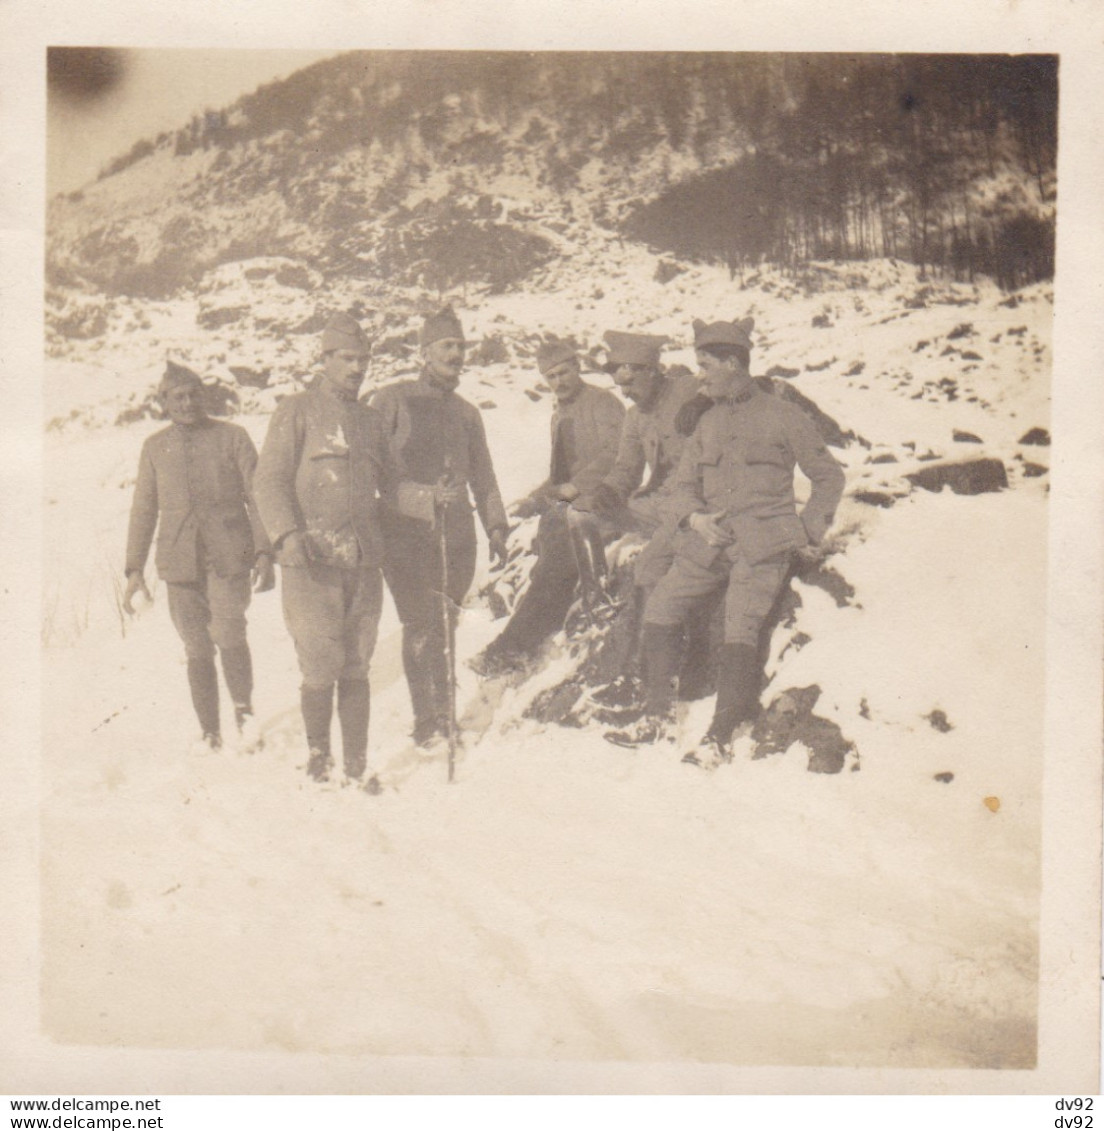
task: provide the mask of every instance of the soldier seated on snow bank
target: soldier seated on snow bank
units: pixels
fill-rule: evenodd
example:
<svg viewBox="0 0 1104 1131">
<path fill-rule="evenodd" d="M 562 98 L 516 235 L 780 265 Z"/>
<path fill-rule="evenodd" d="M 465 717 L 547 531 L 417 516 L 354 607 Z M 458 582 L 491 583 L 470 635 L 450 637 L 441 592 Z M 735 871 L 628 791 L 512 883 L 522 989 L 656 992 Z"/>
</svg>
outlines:
<svg viewBox="0 0 1104 1131">
<path fill-rule="evenodd" d="M 157 529 L 156 565 L 159 575 L 167 584 L 170 617 L 185 646 L 191 698 L 208 748 L 221 747 L 218 677 L 214 659 L 217 646 L 240 732 L 252 716 L 253 669 L 246 633 L 246 613 L 253 591 L 264 592 L 275 585 L 271 550 L 250 491 L 258 454 L 243 427 L 207 417 L 202 379 L 192 370 L 169 361 L 157 391 L 172 423 L 146 440 L 141 452 L 128 532 L 124 610 L 133 615 L 133 599 L 140 592 L 151 599 L 142 573 Z"/>
<path fill-rule="evenodd" d="M 665 516 L 675 470 L 686 442 L 701 415 L 712 402 L 704 395 L 699 380 L 684 369 L 665 373 L 660 358 L 665 337 L 608 330 L 603 337 L 609 347 L 605 367 L 631 405 L 624 419 L 613 468 L 593 492 L 595 513 L 619 533 L 638 532 L 649 539 L 633 565 L 633 591 L 628 600 L 625 613 L 628 621 L 617 638 L 626 642 L 626 650 L 616 667 L 627 671 L 635 662 L 641 617 L 647 595 L 671 565 L 673 527 Z"/>
<path fill-rule="evenodd" d="M 670 542 L 662 528 L 666 481 L 678 459 L 685 439 L 710 401 L 702 395 L 698 380 L 685 370 L 666 373 L 660 359 L 665 337 L 610 330 L 603 335 L 608 348 L 604 367 L 631 404 L 620 424 L 615 457 L 613 442 L 603 451 L 601 434 L 593 427 L 578 435 L 575 459 L 579 466 L 562 485 L 556 482 L 557 419 L 573 425 L 601 405 L 606 432 L 612 422 L 610 395 L 581 382 L 576 361 L 566 361 L 553 350 L 546 354 L 541 369 L 549 379 L 560 366 L 577 371 L 566 377 L 567 405 L 560 401 L 554 418 L 553 471 L 549 481 L 521 504 L 517 512 L 524 517 L 539 510 L 550 513 L 538 532 L 538 564 L 533 573 L 534 580 L 505 631 L 471 665 L 483 675 L 506 671 L 531 657 L 547 637 L 562 627 L 580 577 L 576 555 L 588 556 L 621 534 L 638 532 L 651 538 L 634 565 L 634 590 L 625 613 L 633 623 L 615 639 L 629 642 L 616 666 L 633 663 L 644 596 L 670 565 Z M 576 409 L 571 408 L 576 382 L 583 389 Z"/>
<path fill-rule="evenodd" d="M 470 664 L 479 674 L 490 675 L 520 668 L 536 654 L 545 640 L 563 626 L 580 579 L 578 555 L 583 549 L 575 524 L 594 507 L 590 494 L 612 467 L 625 411 L 615 395 L 583 381 L 580 362 L 575 350 L 565 341 L 542 342 L 536 357 L 538 369 L 553 391 L 556 402 L 551 421 L 551 456 L 549 478 L 516 506 L 513 513 L 522 518 L 540 515 L 535 544 L 538 557 L 530 575 L 529 585 L 501 634 Z M 600 536 L 615 533 L 608 523 L 600 523 Z"/>
<path fill-rule="evenodd" d="M 831 525 L 844 485 L 843 471 L 806 415 L 789 403 L 764 392 L 749 374 L 751 321 L 694 323 L 696 352 L 705 392 L 713 401 L 688 441 L 671 488 L 666 510 L 676 525 L 673 564 L 651 592 L 644 611 L 643 650 L 645 715 L 626 730 L 606 732 L 608 740 L 628 747 L 667 739 L 679 662 L 683 625 L 697 604 L 727 585 L 724 606 L 724 642 L 717 670 L 717 701 L 711 727 L 686 760 L 706 765 L 731 758 L 731 738 L 737 726 L 754 718 L 758 708 L 760 669 L 757 646 L 760 629 L 785 581 L 793 553 L 810 553 Z M 794 497 L 794 466 L 798 466 L 813 484 L 810 498 L 799 516 Z"/>
</svg>

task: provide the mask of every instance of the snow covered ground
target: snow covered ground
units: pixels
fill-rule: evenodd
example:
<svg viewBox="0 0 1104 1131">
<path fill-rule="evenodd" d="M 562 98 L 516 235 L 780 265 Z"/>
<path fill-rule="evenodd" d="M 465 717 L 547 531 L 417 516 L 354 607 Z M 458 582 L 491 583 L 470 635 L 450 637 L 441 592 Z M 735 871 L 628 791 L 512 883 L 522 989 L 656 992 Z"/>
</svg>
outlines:
<svg viewBox="0 0 1104 1131">
<path fill-rule="evenodd" d="M 1035 1062 L 1038 946 L 1048 448 L 1019 443 L 1029 429 L 1049 427 L 1050 289 L 1033 287 L 1011 304 L 995 288 L 924 281 L 902 264 L 826 265 L 803 283 L 769 272 L 733 282 L 723 270 L 691 266 L 664 286 L 643 249 L 610 247 L 556 263 L 531 293 L 473 297 L 460 314 L 474 339 L 493 332 L 510 345 L 512 360 L 467 370 L 460 391 L 481 404 L 505 497 L 517 498 L 544 476 L 551 400 L 526 357 L 533 332 L 570 333 L 590 347 L 608 327 L 671 334 L 670 360 L 692 364 L 689 319 L 756 314 L 755 372 L 787 366 L 795 386 L 864 440 L 841 451 L 849 487 L 899 496 L 888 510 L 844 499 L 831 564 L 856 590 L 848 606 L 807 585 L 795 626 L 777 632 L 770 689 L 820 685 L 818 713 L 835 720 L 859 751 L 840 775 L 808 774 L 803 750 L 701 772 L 655 751 L 612 748 L 596 730 L 567 730 L 522 719 L 523 707 L 564 672 L 563 658 L 490 705 L 464 666 L 459 695 L 470 737 L 451 786 L 442 760 L 413 759 L 395 613 L 388 601 L 373 670 L 372 758 L 389 786 L 379 798 L 306 780 L 295 661 L 274 593 L 255 598 L 250 618 L 264 750 L 196 755 L 182 655 L 158 589 L 154 606 L 131 622 L 117 608 L 126 519 L 140 443 L 159 423 L 111 424 L 157 380 L 166 350 L 199 366 L 270 365 L 280 389 L 308 362 L 312 340 L 264 335 L 255 319 L 285 315 L 268 284 L 228 281 L 219 302 L 251 306 L 251 324 L 204 331 L 194 319 L 211 294 L 139 310 L 120 301 L 107 334 L 93 343 L 61 343 L 47 363 L 47 419 L 47 477 L 44 603 L 43 1023 L 61 1044 L 781 1065 L 1028 1068 Z M 911 491 L 903 477 L 929 457 L 995 456 L 1008 468 L 1009 490 L 972 497 Z M 460 627 L 461 658 L 474 654 L 498 629 L 474 593 Z M 242 422 L 260 444 L 274 394 L 246 389 Z M 682 731 L 696 739 L 709 718 L 709 701 L 691 705 Z M 399 365 L 382 357 L 368 383 L 387 380 Z M 308 296 L 279 301 L 310 314 Z M 126 329 L 138 313 L 150 329 Z"/>
</svg>

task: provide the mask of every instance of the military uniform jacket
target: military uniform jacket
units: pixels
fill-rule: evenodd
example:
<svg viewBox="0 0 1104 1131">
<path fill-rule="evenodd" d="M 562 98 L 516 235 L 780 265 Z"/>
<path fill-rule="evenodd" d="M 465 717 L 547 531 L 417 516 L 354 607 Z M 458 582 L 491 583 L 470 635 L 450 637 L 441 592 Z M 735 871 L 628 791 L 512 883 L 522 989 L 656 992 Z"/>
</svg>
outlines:
<svg viewBox="0 0 1104 1131">
<path fill-rule="evenodd" d="M 693 512 L 723 513 L 722 523 L 734 537 L 733 549 L 753 565 L 779 553 L 819 541 L 830 526 L 844 486 L 844 473 L 807 416 L 796 407 L 755 387 L 745 400 L 719 402 L 705 413 L 686 445 L 666 506 L 670 517 L 680 522 Z M 799 518 L 794 493 L 794 469 L 797 465 L 813 484 L 810 497 Z"/>
<path fill-rule="evenodd" d="M 557 403 L 551 422 L 551 454 L 549 479 L 533 493 L 538 496 L 547 495 L 552 487 L 572 483 L 584 497 L 602 481 L 612 468 L 626 411 L 621 401 L 612 393 L 585 383 L 576 396 L 568 403 Z"/>
<path fill-rule="evenodd" d="M 155 560 L 158 573 L 166 582 L 183 583 L 198 581 L 209 564 L 220 578 L 237 576 L 251 571 L 257 552 L 271 548 L 249 492 L 258 454 L 247 432 L 238 425 L 207 419 L 195 425 L 173 425 L 150 436 L 142 447 L 128 533 L 126 571 L 143 571 L 156 529 L 158 533 Z"/>
<path fill-rule="evenodd" d="M 452 482 L 467 485 L 485 531 L 507 526 L 507 518 L 491 460 L 481 415 L 475 406 L 452 391 L 441 391 L 424 378 L 395 383 L 377 391 L 371 399 L 372 408 L 379 412 L 396 463 L 397 487 L 388 504 L 400 516 L 432 524 L 435 520 L 433 488 L 446 473 Z M 466 504 L 449 507 L 453 523 L 464 513 L 470 521 L 471 499 Z"/>
<path fill-rule="evenodd" d="M 379 521 L 380 495 L 393 489 L 394 473 L 381 417 L 371 407 L 352 398 L 344 398 L 321 378 L 311 390 L 282 399 L 272 416 L 256 472 L 254 488 L 259 514 L 281 560 L 280 542 L 290 531 L 301 531 L 305 536 L 308 555 L 317 562 L 351 569 L 359 563 L 378 567 L 383 554 Z"/>
<path fill-rule="evenodd" d="M 645 490 L 650 492 L 665 484 L 669 488 L 671 475 L 678 466 L 686 438 L 679 434 L 675 426 L 675 419 L 681 407 L 702 390 L 699 380 L 690 373 L 665 377 L 654 404 L 646 410 L 637 405 L 631 406 L 625 416 L 613 468 L 604 481 L 626 499 L 642 485 L 646 466 L 652 470 Z"/>
</svg>

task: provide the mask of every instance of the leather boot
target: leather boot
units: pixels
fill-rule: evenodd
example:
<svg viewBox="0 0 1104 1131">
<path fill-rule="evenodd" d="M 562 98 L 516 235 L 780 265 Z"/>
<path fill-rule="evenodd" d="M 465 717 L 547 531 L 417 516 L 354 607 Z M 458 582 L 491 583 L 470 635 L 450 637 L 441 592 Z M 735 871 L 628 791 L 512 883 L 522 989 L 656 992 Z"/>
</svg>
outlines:
<svg viewBox="0 0 1104 1131">
<path fill-rule="evenodd" d="M 253 677 L 251 654 L 247 645 L 220 650 L 223 674 L 234 705 L 236 722 L 240 731 L 246 719 L 253 715 L 252 701 Z"/>
<path fill-rule="evenodd" d="M 674 704 L 681 656 L 682 627 L 678 625 L 667 625 L 646 623 L 643 628 L 641 645 L 645 710 L 647 715 L 666 718 Z"/>
<path fill-rule="evenodd" d="M 333 705 L 333 684 L 322 688 L 303 685 L 301 689 L 301 708 L 309 751 L 307 771 L 309 776 L 320 782 L 328 781 L 333 762 L 330 745 L 330 728 Z"/>
<path fill-rule="evenodd" d="M 634 586 L 628 596 L 620 613 L 613 621 L 598 646 L 595 664 L 595 669 L 598 680 L 609 683 L 636 679 L 640 671 L 640 639 L 647 592 L 642 586 Z"/>
<path fill-rule="evenodd" d="M 342 737 L 345 774 L 350 779 L 359 780 L 365 771 L 370 707 L 370 688 L 367 680 L 341 680 L 338 684 L 337 708 Z"/>
<path fill-rule="evenodd" d="M 745 644 L 725 644 L 720 650 L 717 669 L 717 699 L 713 718 L 708 733 L 722 743 L 728 743 L 737 725 L 754 719 L 758 713 L 762 673 L 757 647 Z"/>
<path fill-rule="evenodd" d="M 193 704 L 204 737 L 213 748 L 221 745 L 219 713 L 219 696 L 217 671 L 213 658 L 189 658 L 187 666 L 189 685 Z"/>
<path fill-rule="evenodd" d="M 413 738 L 417 745 L 427 741 L 437 732 L 437 722 L 433 675 L 430 668 L 429 649 L 429 635 L 424 627 L 417 625 L 404 625 L 402 651 L 403 664 L 411 699 L 414 718 Z"/>
</svg>

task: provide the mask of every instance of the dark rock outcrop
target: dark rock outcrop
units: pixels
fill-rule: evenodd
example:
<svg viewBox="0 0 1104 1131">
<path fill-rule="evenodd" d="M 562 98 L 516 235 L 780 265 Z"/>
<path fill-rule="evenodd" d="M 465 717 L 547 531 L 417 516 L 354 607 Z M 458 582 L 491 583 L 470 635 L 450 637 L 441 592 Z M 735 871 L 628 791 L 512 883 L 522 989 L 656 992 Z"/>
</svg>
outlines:
<svg viewBox="0 0 1104 1131">
<path fill-rule="evenodd" d="M 1002 462 L 994 458 L 983 458 L 953 463 L 938 463 L 909 474 L 905 477 L 915 485 L 929 491 L 938 492 L 948 485 L 955 494 L 970 495 L 999 491 L 1008 487 L 1007 473 Z"/>
<path fill-rule="evenodd" d="M 753 757 L 757 759 L 784 752 L 795 742 L 801 742 L 809 751 L 808 771 L 816 773 L 838 773 L 844 768 L 847 754 L 855 751 L 854 743 L 845 737 L 837 724 L 812 712 L 821 694 L 820 687 L 813 685 L 805 688 L 790 688 L 775 697 L 753 727 L 752 738 L 755 747 Z"/>
<path fill-rule="evenodd" d="M 866 505 L 887 509 L 891 508 L 896 503 L 896 497 L 886 492 L 866 490 L 856 490 L 851 497 L 855 500 Z"/>
<path fill-rule="evenodd" d="M 1041 427 L 1033 427 L 1019 439 L 1019 443 L 1023 445 L 1036 446 L 1049 446 L 1051 442 L 1049 431 Z"/>
</svg>

